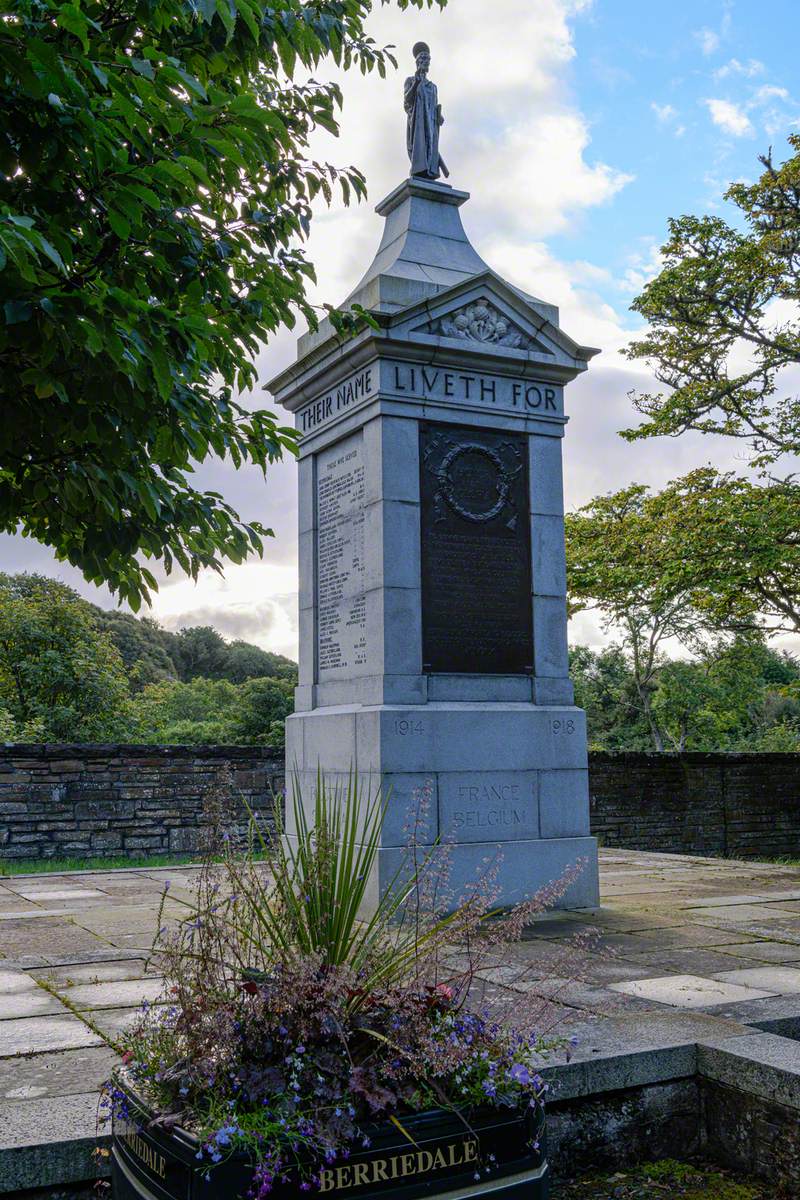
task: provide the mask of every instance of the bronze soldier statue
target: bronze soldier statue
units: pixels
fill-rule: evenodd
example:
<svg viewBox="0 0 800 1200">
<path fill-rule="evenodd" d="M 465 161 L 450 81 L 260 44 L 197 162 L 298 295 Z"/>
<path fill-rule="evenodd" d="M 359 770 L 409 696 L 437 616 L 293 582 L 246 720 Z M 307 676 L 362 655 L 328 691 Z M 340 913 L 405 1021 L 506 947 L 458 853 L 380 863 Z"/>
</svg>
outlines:
<svg viewBox="0 0 800 1200">
<path fill-rule="evenodd" d="M 436 180 L 440 175 L 449 176 L 449 171 L 439 153 L 439 129 L 444 121 L 438 99 L 437 87 L 428 78 L 431 57 L 428 45 L 422 41 L 414 45 L 412 52 L 416 63 L 416 73 L 405 81 L 404 105 L 407 116 L 407 145 L 411 166 L 411 175 Z"/>
</svg>

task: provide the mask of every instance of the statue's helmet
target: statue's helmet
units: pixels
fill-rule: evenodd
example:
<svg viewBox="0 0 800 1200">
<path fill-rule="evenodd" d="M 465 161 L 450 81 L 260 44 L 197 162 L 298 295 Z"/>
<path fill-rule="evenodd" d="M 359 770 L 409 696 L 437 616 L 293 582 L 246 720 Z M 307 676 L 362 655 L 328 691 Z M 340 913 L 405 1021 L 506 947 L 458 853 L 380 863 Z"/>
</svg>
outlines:
<svg viewBox="0 0 800 1200">
<path fill-rule="evenodd" d="M 417 60 L 421 54 L 427 54 L 430 58 L 430 49 L 427 43 L 420 41 L 415 44 L 412 49 L 412 54 L 415 60 Z"/>
</svg>

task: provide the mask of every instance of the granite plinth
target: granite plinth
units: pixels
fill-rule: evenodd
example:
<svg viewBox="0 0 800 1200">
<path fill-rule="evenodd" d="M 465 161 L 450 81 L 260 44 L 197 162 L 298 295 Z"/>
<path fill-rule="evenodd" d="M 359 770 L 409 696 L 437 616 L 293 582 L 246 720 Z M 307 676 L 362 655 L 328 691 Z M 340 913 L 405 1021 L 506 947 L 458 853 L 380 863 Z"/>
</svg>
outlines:
<svg viewBox="0 0 800 1200">
<path fill-rule="evenodd" d="M 367 793 L 381 786 L 389 797 L 375 888 L 386 888 L 401 866 L 410 823 L 423 811 L 418 839 L 427 845 L 440 841 L 439 860 L 448 870 L 447 888 L 455 900 L 473 885 L 490 862 L 497 872 L 498 904 L 514 904 L 560 878 L 569 869 L 580 863 L 580 873 L 557 904 L 561 907 L 593 907 L 598 901 L 596 842 L 589 836 L 584 714 L 575 708 L 524 704 L 430 702 L 419 706 L 346 706 L 295 714 L 287 720 L 287 766 L 298 782 L 307 814 L 311 817 L 319 771 L 330 785 L 344 787 L 352 771 Z M 294 834 L 291 810 L 288 815 L 288 833 Z M 427 797 L 420 808 L 421 792 Z"/>
</svg>

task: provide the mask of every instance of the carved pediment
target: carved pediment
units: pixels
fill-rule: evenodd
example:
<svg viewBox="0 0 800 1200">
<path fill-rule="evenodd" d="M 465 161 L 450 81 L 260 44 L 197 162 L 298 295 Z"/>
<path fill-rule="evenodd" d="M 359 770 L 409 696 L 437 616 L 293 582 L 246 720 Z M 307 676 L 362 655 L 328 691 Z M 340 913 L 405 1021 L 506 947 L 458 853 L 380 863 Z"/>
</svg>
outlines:
<svg viewBox="0 0 800 1200">
<path fill-rule="evenodd" d="M 419 326 L 413 331 L 470 342 L 498 345 L 521 350 L 540 348 L 538 343 L 485 297 L 480 297 L 473 302 L 448 312 L 424 325 Z"/>
</svg>

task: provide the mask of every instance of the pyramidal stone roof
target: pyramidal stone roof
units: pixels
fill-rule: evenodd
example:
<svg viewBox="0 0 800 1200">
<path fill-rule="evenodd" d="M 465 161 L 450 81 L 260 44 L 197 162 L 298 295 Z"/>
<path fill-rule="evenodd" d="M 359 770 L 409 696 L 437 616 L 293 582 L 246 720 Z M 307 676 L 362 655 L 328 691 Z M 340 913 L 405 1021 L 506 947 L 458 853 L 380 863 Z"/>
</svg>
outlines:
<svg viewBox="0 0 800 1200">
<path fill-rule="evenodd" d="M 377 205 L 376 210 L 385 220 L 383 235 L 375 257 L 362 278 L 340 307 L 346 308 L 358 303 L 372 313 L 390 315 L 478 276 L 487 274 L 491 270 L 471 244 L 462 224 L 460 208 L 469 198 L 469 193 L 440 182 L 413 177 L 405 180 Z M 333 336 L 333 327 L 326 319 L 315 332 L 306 333 L 298 340 L 298 359 L 302 359 Z M 554 325 L 558 326 L 558 308 L 513 287 L 513 291 Z"/>
</svg>

